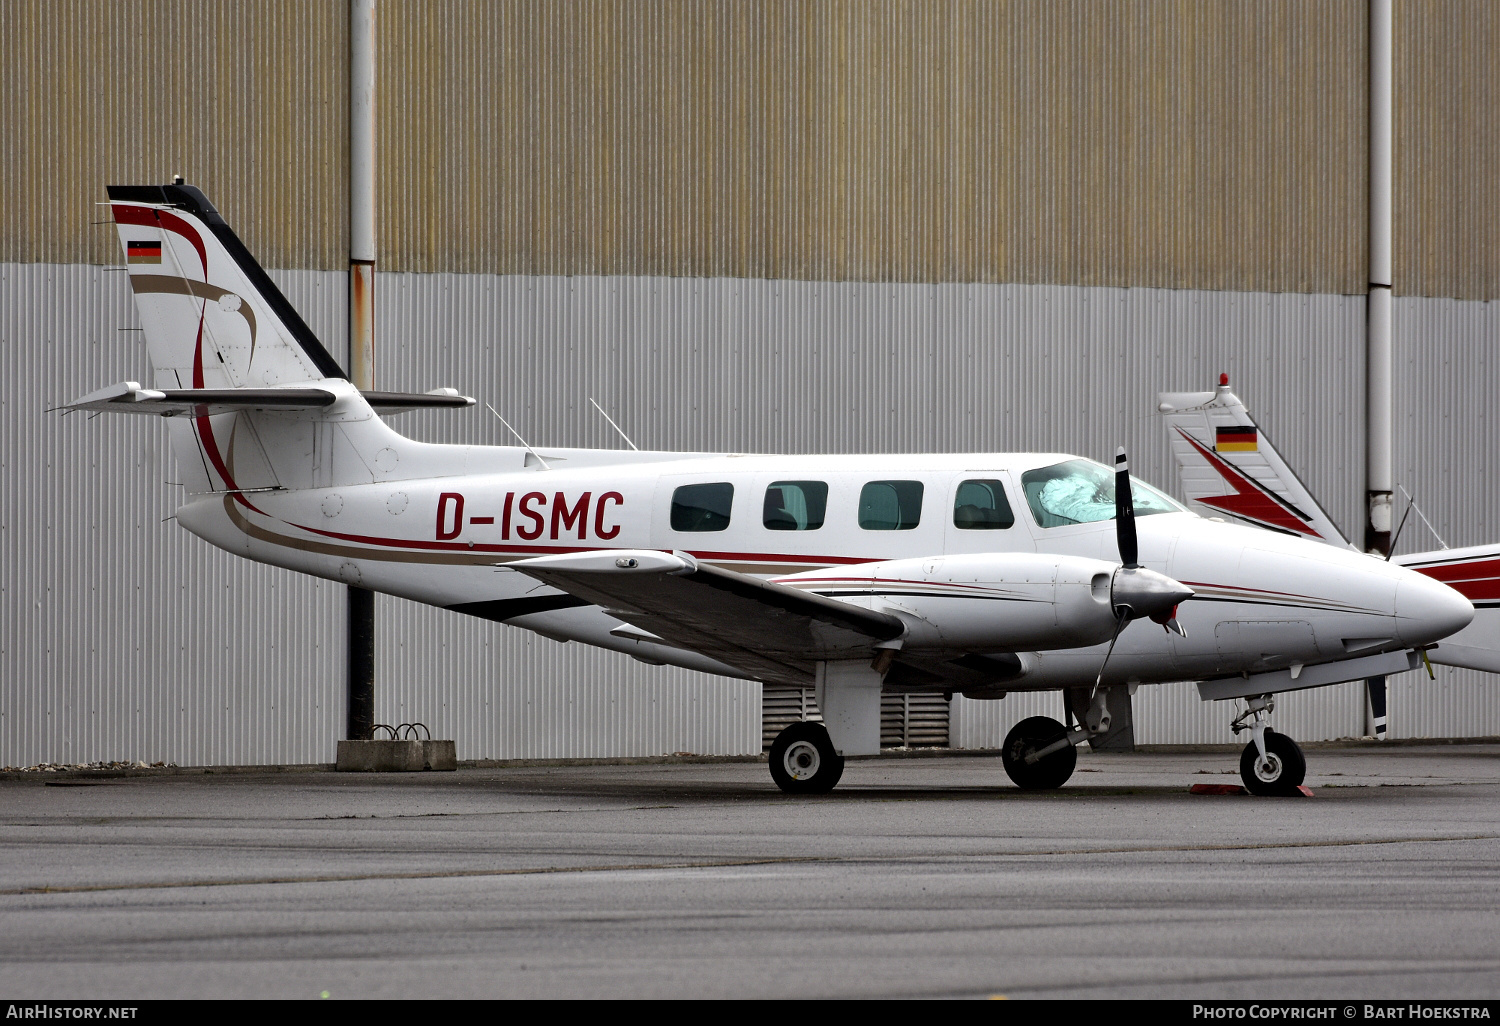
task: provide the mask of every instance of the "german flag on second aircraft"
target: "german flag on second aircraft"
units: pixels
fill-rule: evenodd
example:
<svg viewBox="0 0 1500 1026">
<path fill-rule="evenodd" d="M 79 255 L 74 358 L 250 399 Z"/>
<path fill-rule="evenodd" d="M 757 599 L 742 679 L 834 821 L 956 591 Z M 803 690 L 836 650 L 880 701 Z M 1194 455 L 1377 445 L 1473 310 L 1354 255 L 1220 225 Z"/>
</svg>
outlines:
<svg viewBox="0 0 1500 1026">
<path fill-rule="evenodd" d="M 1215 451 L 1220 453 L 1231 452 L 1258 452 L 1258 440 L 1257 429 L 1254 425 L 1244 426 L 1216 427 Z"/>
</svg>

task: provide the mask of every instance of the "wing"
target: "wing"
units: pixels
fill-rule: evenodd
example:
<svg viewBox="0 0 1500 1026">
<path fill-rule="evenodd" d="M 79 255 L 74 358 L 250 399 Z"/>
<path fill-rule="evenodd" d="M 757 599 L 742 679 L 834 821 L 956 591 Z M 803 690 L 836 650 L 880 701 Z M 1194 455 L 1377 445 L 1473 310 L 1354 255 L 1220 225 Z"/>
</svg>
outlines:
<svg viewBox="0 0 1500 1026">
<path fill-rule="evenodd" d="M 1352 547 L 1252 419 L 1242 401 L 1224 383 L 1215 392 L 1159 394 L 1159 406 L 1180 473 L 1183 493 L 1197 512 L 1205 516 L 1227 516 L 1246 523 L 1327 543 L 1339 547 Z"/>
<path fill-rule="evenodd" d="M 907 629 L 899 617 L 702 564 L 686 556 L 651 550 L 602 550 L 516 561 L 505 566 L 603 608 L 606 612 L 666 643 L 700 653 L 739 668 L 757 679 L 804 685 L 813 680 L 817 660 L 871 658 L 883 644 L 901 638 Z"/>
</svg>

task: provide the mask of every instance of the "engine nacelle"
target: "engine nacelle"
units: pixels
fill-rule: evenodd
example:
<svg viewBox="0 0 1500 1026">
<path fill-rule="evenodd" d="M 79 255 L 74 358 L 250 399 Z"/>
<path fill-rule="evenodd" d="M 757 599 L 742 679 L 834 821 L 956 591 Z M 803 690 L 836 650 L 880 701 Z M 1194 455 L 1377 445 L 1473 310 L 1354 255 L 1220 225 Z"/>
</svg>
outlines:
<svg viewBox="0 0 1500 1026">
<path fill-rule="evenodd" d="M 903 615 L 911 626 L 904 648 L 951 648 L 969 651 L 1040 651 L 1107 644 L 1116 628 L 1110 593 L 1119 564 L 1090 558 L 1022 553 L 992 553 L 893 560 L 824 569 L 777 579 L 779 583 Z"/>
</svg>

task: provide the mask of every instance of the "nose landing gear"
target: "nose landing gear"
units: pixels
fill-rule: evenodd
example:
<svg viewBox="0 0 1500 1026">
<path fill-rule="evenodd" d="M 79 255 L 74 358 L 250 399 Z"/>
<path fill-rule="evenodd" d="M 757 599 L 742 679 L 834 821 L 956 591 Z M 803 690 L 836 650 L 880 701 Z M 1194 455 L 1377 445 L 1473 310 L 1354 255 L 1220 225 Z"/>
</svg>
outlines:
<svg viewBox="0 0 1500 1026">
<path fill-rule="evenodd" d="M 1240 770 L 1244 786 L 1253 794 L 1261 796 L 1275 796 L 1295 793 L 1305 778 L 1306 762 L 1300 747 L 1289 736 L 1271 730 L 1266 723 L 1266 717 L 1274 708 L 1274 695 L 1262 695 L 1249 698 L 1247 711 L 1231 723 L 1231 731 L 1237 735 L 1243 730 L 1250 730 L 1253 738 L 1241 754 Z"/>
</svg>

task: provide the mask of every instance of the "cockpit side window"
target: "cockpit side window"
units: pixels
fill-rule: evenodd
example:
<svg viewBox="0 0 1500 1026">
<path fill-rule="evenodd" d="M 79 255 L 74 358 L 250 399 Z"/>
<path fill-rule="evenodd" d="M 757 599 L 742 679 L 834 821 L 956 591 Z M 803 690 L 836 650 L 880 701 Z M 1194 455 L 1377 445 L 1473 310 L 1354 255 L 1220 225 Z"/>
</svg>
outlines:
<svg viewBox="0 0 1500 1026">
<path fill-rule="evenodd" d="M 1025 472 L 1021 478 L 1023 491 L 1037 524 L 1045 528 L 1109 520 L 1115 517 L 1115 472 L 1093 461 L 1079 459 Z M 1182 507 L 1159 491 L 1132 477 L 1132 496 L 1136 516 L 1182 512 Z"/>
<path fill-rule="evenodd" d="M 676 488 L 673 494 L 670 513 L 670 521 L 672 530 L 682 532 L 715 532 L 725 530 L 729 527 L 734 488 L 731 482 L 686 485 Z"/>
<path fill-rule="evenodd" d="M 818 481 L 778 481 L 771 484 L 766 490 L 763 509 L 763 525 L 767 530 L 790 531 L 810 531 L 820 529 L 824 524 L 827 502 L 828 484 Z"/>
<path fill-rule="evenodd" d="M 916 481 L 873 481 L 863 486 L 859 504 L 859 527 L 868 530 L 909 530 L 919 525 L 924 485 Z"/>
<path fill-rule="evenodd" d="M 992 479 L 964 480 L 958 487 L 953 514 L 955 527 L 966 530 L 983 530 L 1008 529 L 1014 525 L 1015 519 L 1001 481 Z"/>
</svg>

